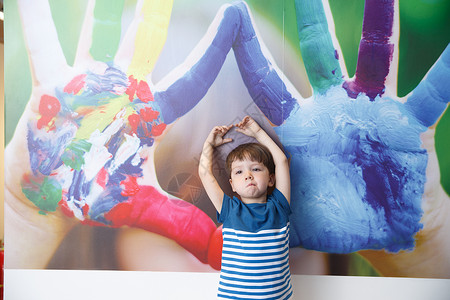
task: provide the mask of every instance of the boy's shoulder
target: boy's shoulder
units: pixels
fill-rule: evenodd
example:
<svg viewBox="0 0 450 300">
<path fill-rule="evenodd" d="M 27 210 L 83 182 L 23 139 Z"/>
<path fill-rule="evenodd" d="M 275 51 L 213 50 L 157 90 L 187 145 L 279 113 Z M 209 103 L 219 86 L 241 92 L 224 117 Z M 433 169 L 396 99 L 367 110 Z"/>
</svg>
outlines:
<svg viewBox="0 0 450 300">
<path fill-rule="evenodd" d="M 291 213 L 290 205 L 286 198 L 283 194 L 282 192 L 275 188 L 271 194 L 269 195 L 268 196 L 268 202 L 272 202 L 277 206 L 278 206 L 288 215 L 292 214 Z"/>
</svg>

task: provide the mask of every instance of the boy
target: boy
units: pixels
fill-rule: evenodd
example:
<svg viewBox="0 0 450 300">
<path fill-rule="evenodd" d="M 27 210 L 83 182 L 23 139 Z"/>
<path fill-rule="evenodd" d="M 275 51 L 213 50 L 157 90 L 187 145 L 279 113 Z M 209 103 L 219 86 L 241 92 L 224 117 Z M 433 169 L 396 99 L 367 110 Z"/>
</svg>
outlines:
<svg viewBox="0 0 450 300">
<path fill-rule="evenodd" d="M 256 139 L 259 143 L 250 143 L 241 145 L 234 149 L 227 157 L 227 167 L 231 172 L 229 181 L 233 190 L 240 198 L 226 196 L 212 173 L 213 149 L 233 140 L 224 136 L 233 126 L 218 126 L 213 128 L 205 141 L 199 164 L 199 175 L 206 191 L 218 213 L 218 219 L 223 225 L 223 246 L 221 272 L 217 299 L 289 299 L 292 295 L 291 277 L 289 267 L 289 246 L 290 182 L 288 161 L 284 153 L 260 126 L 247 115 L 241 122 L 235 125 L 236 131 Z M 268 189 L 274 187 L 272 194 L 268 195 Z"/>
</svg>

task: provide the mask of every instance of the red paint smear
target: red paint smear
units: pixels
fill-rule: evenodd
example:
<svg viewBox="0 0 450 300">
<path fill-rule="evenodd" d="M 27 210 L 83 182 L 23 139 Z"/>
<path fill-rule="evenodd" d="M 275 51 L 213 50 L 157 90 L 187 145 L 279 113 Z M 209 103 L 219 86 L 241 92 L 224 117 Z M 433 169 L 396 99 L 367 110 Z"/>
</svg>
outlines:
<svg viewBox="0 0 450 300">
<path fill-rule="evenodd" d="M 150 101 L 154 101 L 154 98 L 148 85 L 147 82 L 143 81 L 140 81 L 137 88 L 136 93 L 136 94 L 140 100 L 146 103 L 147 103 Z"/>
<path fill-rule="evenodd" d="M 113 227 L 117 227 L 129 225 L 133 223 L 132 219 L 130 218 L 133 208 L 131 204 L 127 202 L 123 202 L 125 203 L 120 203 L 113 207 L 110 211 L 105 214 L 105 218 L 112 221 L 112 225 Z"/>
<path fill-rule="evenodd" d="M 134 132 L 136 133 L 137 132 L 137 128 L 140 122 L 140 118 L 139 115 L 135 114 L 133 114 L 128 117 L 128 121 L 133 131 Z"/>
<path fill-rule="evenodd" d="M 97 175 L 96 181 L 101 187 L 105 188 L 109 178 L 109 175 L 105 168 L 102 167 L 98 174 Z"/>
<path fill-rule="evenodd" d="M 72 79 L 65 87 L 64 90 L 65 93 L 69 93 L 76 94 L 83 88 L 85 83 L 84 79 L 85 79 L 87 75 L 85 74 L 80 74 Z"/>
<path fill-rule="evenodd" d="M 58 204 L 63 214 L 69 217 L 74 217 L 74 213 L 73 212 L 69 207 L 66 201 L 64 200 L 60 200 Z"/>
<path fill-rule="evenodd" d="M 85 204 L 82 208 L 82 210 L 83 216 L 87 216 L 90 208 L 88 204 Z"/>
<path fill-rule="evenodd" d="M 136 227 L 165 236 L 175 241 L 193 254 L 204 263 L 215 260 L 208 257 L 208 250 L 210 246 L 210 240 L 216 230 L 216 225 L 205 213 L 195 206 L 182 200 L 170 198 L 168 196 L 160 194 L 157 189 L 151 186 L 141 186 L 136 195 L 129 197 L 127 202 L 120 203 L 113 207 L 105 216 L 107 220 L 111 221 L 113 226 L 129 226 Z"/>
<path fill-rule="evenodd" d="M 154 111 L 151 107 L 147 107 L 142 109 L 139 111 L 141 117 L 144 122 L 150 122 L 154 120 L 159 116 L 159 112 L 158 111 Z"/>
<path fill-rule="evenodd" d="M 137 86 L 137 80 L 133 78 L 132 74 L 128 79 L 130 83 L 125 93 L 128 95 L 129 95 L 129 100 L 132 101 L 133 101 Z"/>
<path fill-rule="evenodd" d="M 123 187 L 124 188 L 121 193 L 121 195 L 126 197 L 136 195 L 139 190 L 139 186 L 137 183 L 137 177 L 127 176 L 127 178 L 120 183 Z"/>
<path fill-rule="evenodd" d="M 43 118 L 42 116 L 42 118 L 38 120 L 37 125 L 38 129 L 42 129 L 43 127 L 47 127 L 47 131 L 51 131 L 56 129 L 55 122 L 55 118 Z"/>
<path fill-rule="evenodd" d="M 220 270 L 221 268 L 221 263 L 222 253 L 223 243 L 222 226 L 221 226 L 216 229 L 216 230 L 211 236 L 208 248 L 208 263 L 216 270 Z"/>
<path fill-rule="evenodd" d="M 40 129 L 41 129 L 46 126 L 51 122 L 53 118 L 51 117 L 42 116 L 38 121 L 37 124 L 37 128 Z"/>
<path fill-rule="evenodd" d="M 56 116 L 59 111 L 60 111 L 61 107 L 60 103 L 58 99 L 52 96 L 48 95 L 43 95 L 41 98 L 39 105 L 39 113 L 41 114 L 41 118 L 39 119 L 37 123 L 37 127 L 38 129 L 42 129 L 43 127 L 48 126 L 48 130 L 52 130 L 55 129 L 54 122 L 53 118 Z"/>
<path fill-rule="evenodd" d="M 55 97 L 48 95 L 43 95 L 41 98 L 39 106 L 39 111 L 42 116 L 55 117 L 60 110 L 61 106 L 59 100 Z"/>
<path fill-rule="evenodd" d="M 31 182 L 30 178 L 30 174 L 26 173 L 22 176 L 22 181 L 25 183 L 30 184 Z"/>
<path fill-rule="evenodd" d="M 161 135 L 164 131 L 167 125 L 164 123 L 163 123 L 156 125 L 152 126 L 151 134 L 154 136 L 157 136 Z"/>
</svg>

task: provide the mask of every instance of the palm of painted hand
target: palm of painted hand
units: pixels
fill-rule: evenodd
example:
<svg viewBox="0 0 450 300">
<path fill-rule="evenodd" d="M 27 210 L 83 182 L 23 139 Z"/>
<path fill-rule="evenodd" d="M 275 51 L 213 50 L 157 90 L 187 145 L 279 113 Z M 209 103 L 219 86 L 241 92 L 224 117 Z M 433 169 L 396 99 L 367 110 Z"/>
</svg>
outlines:
<svg viewBox="0 0 450 300">
<path fill-rule="evenodd" d="M 323 96 L 317 96 L 309 102 L 304 103 L 297 112 L 289 117 L 284 124 L 276 129 L 291 160 L 293 211 L 293 243 L 317 250 L 344 253 L 352 252 L 362 249 L 385 249 L 392 251 L 411 248 L 415 245 L 413 235 L 422 227 L 419 221 L 422 214 L 421 201 L 424 188 L 427 153 L 421 146 L 420 134 L 428 128 L 419 123 L 400 102 L 387 98 L 377 98 L 373 101 L 362 95 L 355 99 L 349 98 L 345 90 L 336 86 Z"/>
<path fill-rule="evenodd" d="M 313 91 L 312 98 L 303 99 L 265 54 L 265 48 L 258 44 L 257 34 L 250 26 L 242 36 L 243 43 L 234 45 L 235 55 L 244 81 L 254 101 L 269 120 L 276 125 L 275 129 L 291 160 L 292 227 L 291 246 L 302 246 L 310 249 L 336 253 L 346 253 L 366 249 L 385 249 L 392 252 L 415 247 L 415 234 L 423 227 L 423 219 L 432 208 L 441 207 L 446 198 L 433 191 L 442 190 L 438 178 L 439 171 L 434 146 L 434 125 L 447 107 L 450 90 L 442 78 L 448 78 L 450 61 L 450 46 L 446 49 L 427 76 L 406 99 L 399 99 L 396 94 L 398 28 L 396 20 L 398 5 L 397 1 L 367 1 L 356 74 L 354 78 L 348 78 L 337 40 L 334 36 L 331 14 L 325 1 L 295 1 L 301 52 Z M 243 5 L 240 11 L 248 19 L 246 9 Z M 250 59 L 247 54 L 254 51 Z"/>
</svg>

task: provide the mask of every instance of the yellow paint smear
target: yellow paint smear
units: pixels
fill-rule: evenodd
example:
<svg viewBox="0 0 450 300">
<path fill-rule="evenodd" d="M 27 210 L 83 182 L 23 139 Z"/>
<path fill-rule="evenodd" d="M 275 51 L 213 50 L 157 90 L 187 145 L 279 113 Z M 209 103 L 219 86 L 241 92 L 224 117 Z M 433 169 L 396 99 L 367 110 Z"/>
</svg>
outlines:
<svg viewBox="0 0 450 300">
<path fill-rule="evenodd" d="M 174 0 L 150 0 L 144 2 L 143 7 L 141 12 L 143 20 L 138 27 L 135 40 L 135 51 L 130 65 L 128 70 L 128 74 L 139 80 L 144 80 L 146 75 L 151 73 L 167 38 L 167 32 Z"/>
<path fill-rule="evenodd" d="M 128 94 L 120 97 L 116 98 L 110 103 L 106 105 L 99 107 L 91 112 L 85 116 L 81 122 L 79 129 L 76 135 L 76 139 L 89 139 L 92 133 L 97 129 L 101 132 L 110 124 L 111 124 L 117 114 L 129 103 Z M 127 107 L 126 117 L 134 111 L 130 108 L 132 107 Z"/>
</svg>

